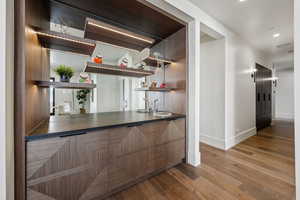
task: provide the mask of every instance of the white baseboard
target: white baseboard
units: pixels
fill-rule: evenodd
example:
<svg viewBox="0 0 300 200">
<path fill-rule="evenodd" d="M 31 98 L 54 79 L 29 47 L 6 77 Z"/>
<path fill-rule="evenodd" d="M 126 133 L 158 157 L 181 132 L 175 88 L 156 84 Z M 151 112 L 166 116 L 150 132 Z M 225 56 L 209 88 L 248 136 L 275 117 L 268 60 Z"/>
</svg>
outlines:
<svg viewBox="0 0 300 200">
<path fill-rule="evenodd" d="M 257 130 L 256 127 L 252 127 L 254 128 L 251 128 L 247 130 L 243 131 L 239 133 L 235 136 L 231 138 L 226 141 L 226 150 L 230 149 L 231 148 L 245 140 L 252 136 L 253 136 L 257 134 Z"/>
<path fill-rule="evenodd" d="M 235 136 L 225 141 L 225 139 L 218 138 L 204 134 L 200 134 L 200 142 L 201 142 L 219 149 L 223 150 L 227 150 L 235 146 L 236 145 L 252 136 L 256 135 L 257 131 L 256 127 L 254 127 L 247 130 L 243 131 L 239 133 Z"/>
<path fill-rule="evenodd" d="M 201 142 L 214 147 L 220 149 L 225 150 L 225 139 L 221 139 L 207 135 L 203 134 L 200 134 L 200 142 Z"/>
<path fill-rule="evenodd" d="M 275 125 L 275 123 L 273 122 L 277 121 L 281 121 L 294 122 L 294 118 L 274 118 L 273 120 L 272 118 L 272 122 L 271 125 Z"/>
<path fill-rule="evenodd" d="M 294 114 L 288 113 L 276 113 L 275 118 L 279 120 L 293 120 L 294 118 Z"/>
</svg>

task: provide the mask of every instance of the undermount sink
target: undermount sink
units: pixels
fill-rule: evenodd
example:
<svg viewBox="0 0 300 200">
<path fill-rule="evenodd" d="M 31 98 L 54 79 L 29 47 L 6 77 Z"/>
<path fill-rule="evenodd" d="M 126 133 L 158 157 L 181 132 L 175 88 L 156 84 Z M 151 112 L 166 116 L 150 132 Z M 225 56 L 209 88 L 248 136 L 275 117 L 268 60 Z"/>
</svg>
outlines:
<svg viewBox="0 0 300 200">
<path fill-rule="evenodd" d="M 140 109 L 136 111 L 139 113 L 149 113 L 149 111 L 145 109 Z"/>
<path fill-rule="evenodd" d="M 170 112 L 161 111 L 159 112 L 154 112 L 153 115 L 157 117 L 168 117 L 172 116 L 172 113 Z"/>
</svg>

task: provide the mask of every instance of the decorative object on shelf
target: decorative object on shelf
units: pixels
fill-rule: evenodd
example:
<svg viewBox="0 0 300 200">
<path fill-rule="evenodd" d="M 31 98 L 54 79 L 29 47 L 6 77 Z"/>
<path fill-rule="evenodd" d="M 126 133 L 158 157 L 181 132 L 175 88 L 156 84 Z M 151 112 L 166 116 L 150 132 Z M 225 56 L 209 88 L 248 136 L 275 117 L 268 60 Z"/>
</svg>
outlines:
<svg viewBox="0 0 300 200">
<path fill-rule="evenodd" d="M 119 65 L 121 69 L 123 69 L 127 68 L 128 64 L 128 59 L 127 58 L 123 58 L 120 62 L 119 60 Z"/>
<path fill-rule="evenodd" d="M 77 91 L 77 93 L 76 97 L 79 102 L 79 103 L 81 106 L 80 110 L 80 114 L 85 114 L 86 112 L 85 106 L 87 101 L 87 97 L 90 92 L 90 90 L 86 89 L 82 90 Z"/>
<path fill-rule="evenodd" d="M 136 88 L 135 91 L 139 91 L 150 92 L 169 92 L 175 90 L 175 88 L 166 88 L 168 87 L 164 88 L 153 88 L 144 87 L 140 88 Z"/>
<path fill-rule="evenodd" d="M 156 81 L 152 81 L 150 88 L 157 88 L 157 82 Z"/>
<path fill-rule="evenodd" d="M 91 84 L 92 82 L 88 73 L 84 72 L 82 72 L 81 71 L 80 76 L 79 82 L 82 83 L 87 83 Z"/>
<path fill-rule="evenodd" d="M 60 81 L 63 82 L 69 82 L 71 77 L 74 75 L 74 70 L 70 67 L 63 65 L 59 65 L 58 67 L 54 69 L 54 73 L 55 71 L 60 77 Z"/>
<path fill-rule="evenodd" d="M 143 63 L 144 66 L 158 67 L 165 66 L 171 64 L 172 64 L 173 61 L 169 59 L 164 58 L 160 53 L 156 52 L 154 52 L 152 56 L 150 53 L 150 49 L 148 48 L 146 48 L 138 54 L 135 58 L 135 66 L 137 66 L 142 63 Z"/>
<path fill-rule="evenodd" d="M 64 103 L 54 106 L 55 110 L 55 113 L 58 115 L 67 115 L 71 113 L 71 102 L 64 102 Z"/>
<path fill-rule="evenodd" d="M 166 83 L 162 83 L 161 85 L 160 83 L 160 88 L 166 88 Z"/>
<path fill-rule="evenodd" d="M 65 106 L 62 104 L 58 105 L 57 105 L 53 107 L 55 109 L 55 113 L 58 115 L 62 115 L 65 114 Z"/>
<path fill-rule="evenodd" d="M 101 55 L 97 55 L 97 56 L 93 58 L 93 62 L 98 64 L 102 64 L 103 62 L 103 57 Z"/>
<path fill-rule="evenodd" d="M 132 67 L 132 57 L 128 52 L 118 60 L 118 63 L 119 67 L 123 69 Z"/>
<path fill-rule="evenodd" d="M 140 83 L 140 88 L 135 88 L 135 91 L 153 92 L 170 92 L 176 90 L 176 88 L 169 87 L 165 82 L 161 83 L 158 87 L 158 82 L 156 81 L 152 81 L 150 87 L 148 86 L 147 82 L 143 81 L 141 82 Z"/>
<path fill-rule="evenodd" d="M 134 57 L 134 64 L 136 68 L 141 69 L 145 69 L 143 68 L 147 65 L 146 64 L 145 62 L 142 62 L 150 56 L 150 49 L 148 48 L 146 48 L 142 50 L 139 54 Z"/>
<path fill-rule="evenodd" d="M 148 88 L 148 84 L 144 81 L 143 81 L 140 83 L 142 88 Z"/>
<path fill-rule="evenodd" d="M 142 62 L 137 64 L 136 63 L 135 68 L 142 70 L 145 68 L 146 64 L 145 62 Z"/>
</svg>

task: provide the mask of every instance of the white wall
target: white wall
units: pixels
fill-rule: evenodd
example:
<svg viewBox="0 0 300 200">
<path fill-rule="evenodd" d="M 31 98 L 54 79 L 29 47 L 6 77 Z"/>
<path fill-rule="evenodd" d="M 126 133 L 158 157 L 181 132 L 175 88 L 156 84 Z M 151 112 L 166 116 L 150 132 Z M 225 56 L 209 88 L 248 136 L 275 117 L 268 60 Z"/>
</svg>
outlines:
<svg viewBox="0 0 300 200">
<path fill-rule="evenodd" d="M 212 17 L 207 14 L 189 1 L 183 0 L 163 0 L 168 4 L 189 15 L 193 21 L 189 22 L 189 44 L 188 48 L 189 54 L 189 81 L 188 85 L 192 88 L 189 92 L 189 109 L 188 119 L 190 124 L 188 124 L 188 134 L 190 138 L 188 145 L 190 151 L 197 151 L 195 140 L 197 140 L 197 134 L 199 134 L 200 128 L 197 124 L 200 120 L 201 109 L 198 114 L 193 111 L 198 108 L 197 102 L 201 104 L 200 100 L 198 97 L 202 91 L 200 91 L 200 73 L 194 73 L 194 70 L 198 71 L 200 67 L 200 61 L 198 58 L 201 54 L 199 48 L 199 44 L 195 38 L 195 34 L 200 34 L 200 23 L 205 25 L 216 32 L 225 37 L 225 59 L 226 57 L 225 66 L 225 145 L 225 149 L 227 149 L 244 139 L 256 133 L 255 124 L 255 88 L 254 83 L 251 83 L 250 72 L 255 66 L 255 61 L 268 67 L 270 67 L 269 58 L 251 47 L 248 42 L 240 38 L 234 33 Z M 146 0 L 149 2 L 162 2 L 157 0 Z M 165 5 L 160 8 L 164 9 Z"/>
<path fill-rule="evenodd" d="M 226 70 L 225 91 L 225 121 L 226 131 L 225 135 L 226 141 L 226 149 L 228 149 L 245 139 L 255 134 L 256 134 L 256 117 L 255 84 L 251 75 L 252 70 L 255 68 L 255 63 L 258 63 L 267 67 L 270 67 L 269 58 L 249 45 L 245 40 L 236 35 L 226 37 Z"/>
<path fill-rule="evenodd" d="M 249 45 L 249 43 L 241 38 L 215 19 L 204 12 L 198 7 L 193 4 L 189 1 L 183 0 L 165 0 L 165 1 L 186 13 L 187 13 L 197 21 L 205 25 L 216 32 L 225 37 L 225 59 L 226 57 L 225 66 L 225 149 L 227 149 L 238 143 L 242 140 L 256 133 L 255 124 L 255 86 L 250 76 L 250 72 L 255 66 L 255 61 L 265 66 L 270 67 L 270 62 L 268 57 Z M 200 80 L 200 75 L 196 78 Z M 198 55 L 201 55 L 200 51 Z"/>
<path fill-rule="evenodd" d="M 200 127 L 200 141 L 213 146 L 223 149 L 225 148 L 225 91 L 225 39 L 221 39 L 212 41 L 209 42 L 201 43 L 200 48 L 201 46 L 200 62 L 201 66 L 200 71 Z"/>
<path fill-rule="evenodd" d="M 13 70 L 14 66 L 13 59 L 13 50 L 14 52 L 13 43 L 14 40 L 13 35 L 13 1 L 7 0 L 8 1 L 2 0 L 0 3 L 0 30 L 1 28 L 0 37 L 0 89 L 1 93 L 0 102 L 0 166 L 0 200 L 10 200 L 14 199 L 14 157 L 13 134 Z"/>
<path fill-rule="evenodd" d="M 201 52 L 200 56 L 201 68 L 200 84 L 201 88 L 200 92 L 201 96 L 201 115 L 200 119 L 201 141 L 221 149 L 228 149 L 255 134 L 256 134 L 256 125 L 255 84 L 251 74 L 256 62 L 269 67 L 269 61 L 268 57 L 251 47 L 247 42 L 235 35 L 230 35 L 223 39 L 205 43 L 201 43 Z"/>
<path fill-rule="evenodd" d="M 287 119 L 291 120 L 294 119 L 294 72 L 293 68 L 286 68 L 288 69 L 283 69 L 281 70 L 277 69 L 276 72 L 276 77 L 278 77 L 277 86 L 275 89 L 276 92 L 275 97 L 276 98 L 275 103 L 275 118 L 280 119 Z"/>
</svg>

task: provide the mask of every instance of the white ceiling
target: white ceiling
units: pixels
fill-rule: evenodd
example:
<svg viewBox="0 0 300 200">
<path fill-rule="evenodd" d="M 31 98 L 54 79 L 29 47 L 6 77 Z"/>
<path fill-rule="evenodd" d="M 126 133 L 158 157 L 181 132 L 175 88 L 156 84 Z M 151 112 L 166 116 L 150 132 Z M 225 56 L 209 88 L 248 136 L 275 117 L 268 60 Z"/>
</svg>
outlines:
<svg viewBox="0 0 300 200">
<path fill-rule="evenodd" d="M 249 42 L 255 47 L 260 50 L 270 54 L 278 54 L 278 52 L 286 52 L 289 50 L 293 49 L 293 0 L 248 0 L 241 2 L 238 0 L 189 0 L 208 14 L 222 23 L 234 32 L 238 34 Z M 275 47 L 280 45 L 290 43 L 291 45 L 280 48 Z M 273 38 L 273 34 L 280 33 L 280 37 L 276 38 Z"/>
</svg>

